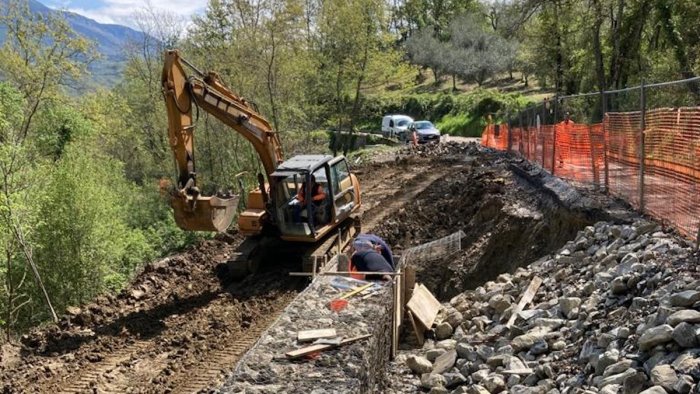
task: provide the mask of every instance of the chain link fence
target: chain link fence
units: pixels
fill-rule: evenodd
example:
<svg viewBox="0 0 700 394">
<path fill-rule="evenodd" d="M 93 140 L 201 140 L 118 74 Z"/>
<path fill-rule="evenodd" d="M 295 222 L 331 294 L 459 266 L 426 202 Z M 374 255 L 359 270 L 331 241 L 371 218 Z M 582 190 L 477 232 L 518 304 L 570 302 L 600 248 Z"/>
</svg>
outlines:
<svg viewBox="0 0 700 394">
<path fill-rule="evenodd" d="M 674 226 L 687 237 L 700 237 L 700 77 L 678 81 L 638 86 L 625 89 L 567 96 L 557 96 L 532 105 L 518 113 L 509 115 L 506 123 L 487 126 L 482 135 L 482 145 L 518 154 L 539 165 L 554 175 L 585 185 L 601 189 L 628 202 L 636 209 Z"/>
</svg>

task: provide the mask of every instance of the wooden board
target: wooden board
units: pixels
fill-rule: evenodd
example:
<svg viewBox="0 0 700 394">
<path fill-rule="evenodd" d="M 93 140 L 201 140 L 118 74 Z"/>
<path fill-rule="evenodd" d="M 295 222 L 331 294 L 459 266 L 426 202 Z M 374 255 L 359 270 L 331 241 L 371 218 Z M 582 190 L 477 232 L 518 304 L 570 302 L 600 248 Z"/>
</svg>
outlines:
<svg viewBox="0 0 700 394">
<path fill-rule="evenodd" d="M 395 277 L 393 281 L 393 287 L 392 324 L 392 336 L 391 355 L 391 359 L 394 358 L 398 349 L 399 335 L 401 323 L 401 312 L 403 308 L 401 307 L 402 303 L 401 299 L 402 293 L 401 282 L 401 277 Z"/>
<path fill-rule="evenodd" d="M 430 329 L 433 324 L 441 306 L 439 302 L 425 286 L 421 284 L 416 284 L 412 297 L 407 304 L 407 308 L 412 312 L 415 319 L 422 324 L 425 329 Z"/>
<path fill-rule="evenodd" d="M 368 338 L 372 336 L 372 334 L 367 334 L 343 340 L 339 345 L 322 344 L 314 345 L 306 347 L 296 350 L 285 353 L 286 357 L 290 359 L 294 359 L 302 357 L 306 355 L 315 353 L 346 345 L 354 342 Z"/>
<path fill-rule="evenodd" d="M 416 275 L 416 271 L 414 267 L 407 266 L 401 270 L 404 272 L 403 278 L 404 288 L 403 306 L 405 307 L 407 302 L 411 299 L 415 285 Z"/>
<path fill-rule="evenodd" d="M 532 301 L 539 288 L 542 283 L 542 279 L 536 275 L 531 281 L 528 287 L 522 296 L 519 302 L 516 306 L 511 312 L 511 316 L 506 324 L 507 328 L 514 324 L 518 314 L 522 311 L 524 307 Z"/>
<path fill-rule="evenodd" d="M 332 329 L 320 329 L 299 331 L 297 335 L 297 342 L 307 342 L 322 338 L 331 338 L 337 335 L 335 329 L 331 328 Z"/>
<path fill-rule="evenodd" d="M 411 322 L 417 341 L 418 345 L 422 346 L 424 344 L 424 340 L 425 330 L 421 324 L 421 323 L 415 321 L 415 319 L 411 311 L 408 311 L 408 317 Z"/>
<path fill-rule="evenodd" d="M 339 299 L 346 299 L 351 297 L 373 286 L 375 284 L 371 283 L 368 283 L 368 284 L 355 288 L 351 291 L 346 293 L 339 297 Z"/>
</svg>

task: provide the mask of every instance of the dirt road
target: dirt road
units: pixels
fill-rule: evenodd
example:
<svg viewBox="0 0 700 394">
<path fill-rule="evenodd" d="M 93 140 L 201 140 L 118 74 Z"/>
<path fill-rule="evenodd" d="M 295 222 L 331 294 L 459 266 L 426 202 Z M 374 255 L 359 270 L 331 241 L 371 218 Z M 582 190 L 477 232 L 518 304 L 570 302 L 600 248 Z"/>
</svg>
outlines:
<svg viewBox="0 0 700 394">
<path fill-rule="evenodd" d="M 239 282 L 231 282 L 221 275 L 223 263 L 244 240 L 238 235 L 229 235 L 206 241 L 182 253 L 147 265 L 120 294 L 102 296 L 79 308 L 71 308 L 59 324 L 36 330 L 23 338 L 21 346 L 5 346 L 0 354 L 0 386 L 6 393 L 81 393 L 85 392 L 128 393 L 196 392 L 217 385 L 235 365 L 236 360 L 245 352 L 305 285 L 304 279 L 290 278 L 287 273 L 298 269 L 294 263 L 282 261 L 262 272 Z M 450 173 L 454 162 L 447 149 L 434 147 L 411 153 L 407 150 L 381 163 L 368 164 L 358 169 L 363 192 L 362 220 L 365 231 L 380 223 L 434 181 Z"/>
</svg>

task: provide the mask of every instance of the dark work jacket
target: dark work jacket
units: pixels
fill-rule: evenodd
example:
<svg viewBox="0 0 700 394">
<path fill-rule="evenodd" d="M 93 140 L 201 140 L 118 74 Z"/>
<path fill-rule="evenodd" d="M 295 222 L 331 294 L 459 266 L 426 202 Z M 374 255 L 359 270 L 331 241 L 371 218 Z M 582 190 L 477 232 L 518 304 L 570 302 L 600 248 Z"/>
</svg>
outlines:
<svg viewBox="0 0 700 394">
<path fill-rule="evenodd" d="M 379 245 L 381 250 L 380 253 L 391 266 L 395 269 L 395 264 L 392 251 L 386 242 L 380 237 L 374 234 L 369 233 L 365 234 L 360 234 L 356 237 L 357 241 L 361 239 L 370 241 L 373 245 Z"/>
<path fill-rule="evenodd" d="M 394 271 L 390 264 L 380 254 L 373 250 L 368 250 L 366 251 L 356 252 L 352 257 L 352 263 L 357 271 L 382 272 L 392 272 Z M 368 276 L 368 279 L 375 279 L 369 276 Z"/>
</svg>

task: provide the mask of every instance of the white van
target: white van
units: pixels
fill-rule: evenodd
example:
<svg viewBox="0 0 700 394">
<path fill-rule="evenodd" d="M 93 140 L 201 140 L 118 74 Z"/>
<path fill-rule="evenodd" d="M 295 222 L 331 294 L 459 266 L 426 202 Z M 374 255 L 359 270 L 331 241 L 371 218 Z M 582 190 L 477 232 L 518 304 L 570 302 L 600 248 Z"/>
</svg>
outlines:
<svg viewBox="0 0 700 394">
<path fill-rule="evenodd" d="M 385 115 L 382 120 L 382 128 L 381 126 L 382 135 L 386 137 L 396 137 L 401 138 L 406 132 L 408 128 L 413 121 L 411 117 L 404 115 Z"/>
</svg>

